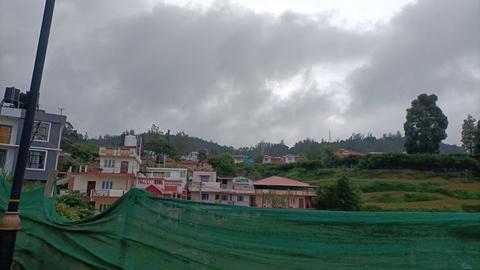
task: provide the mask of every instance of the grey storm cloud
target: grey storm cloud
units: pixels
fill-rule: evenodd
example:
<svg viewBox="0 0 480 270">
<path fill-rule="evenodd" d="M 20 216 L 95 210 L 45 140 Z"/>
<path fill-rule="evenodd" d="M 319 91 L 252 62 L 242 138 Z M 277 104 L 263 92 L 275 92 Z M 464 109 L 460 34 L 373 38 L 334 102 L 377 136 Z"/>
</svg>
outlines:
<svg viewBox="0 0 480 270">
<path fill-rule="evenodd" d="M 423 1 L 405 8 L 388 23 L 378 25 L 371 31 L 357 31 L 334 26 L 328 14 L 308 15 L 287 12 L 279 16 L 258 13 L 232 4 L 219 2 L 205 9 L 181 7 L 160 3 L 148 10 L 138 1 L 83 1 L 66 0 L 57 1 L 42 88 L 40 105 L 51 112 L 64 106 L 70 121 L 78 128 L 91 134 L 115 133 L 127 129 L 146 130 L 153 122 L 163 129 L 171 129 L 237 146 L 252 144 L 260 140 L 293 142 L 306 137 L 325 138 L 330 126 L 341 138 L 355 131 L 380 133 L 401 130 L 406 108 L 414 97 L 423 91 L 439 94 L 442 107 L 451 121 L 450 138 L 457 143 L 460 124 L 452 124 L 452 120 L 459 121 L 469 113 L 480 117 L 480 51 L 478 30 L 480 11 L 478 1 Z M 23 89 L 28 89 L 43 6 L 37 1 L 19 1 L 7 0 L 0 5 L 0 87 L 15 85 Z M 318 66 L 336 71 L 340 65 L 353 67 L 342 77 L 324 85 L 322 72 L 313 72 Z M 292 93 L 285 98 L 279 97 L 272 85 L 287 82 L 295 77 Z M 343 120 L 335 123 L 328 121 L 333 117 Z M 341 102 L 338 96 L 343 96 L 346 102 Z"/>
</svg>

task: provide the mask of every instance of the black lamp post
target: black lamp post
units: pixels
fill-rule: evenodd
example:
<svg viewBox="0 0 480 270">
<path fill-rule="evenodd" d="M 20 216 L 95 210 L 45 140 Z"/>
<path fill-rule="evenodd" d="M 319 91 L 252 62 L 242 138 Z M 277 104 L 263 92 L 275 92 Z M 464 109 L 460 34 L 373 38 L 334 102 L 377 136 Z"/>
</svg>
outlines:
<svg viewBox="0 0 480 270">
<path fill-rule="evenodd" d="M 26 110 L 23 128 L 13 180 L 11 192 L 7 212 L 6 210 L 3 217 L 0 221 L 0 270 L 9 270 L 12 262 L 13 254 L 17 232 L 20 228 L 20 219 L 18 209 L 20 201 L 20 197 L 23 180 L 28 159 L 29 150 L 34 122 L 35 112 L 38 105 L 39 93 L 43 71 L 53 13 L 55 0 L 46 0 L 44 12 L 34 66 L 30 90 L 27 94 L 27 98 L 25 106 Z"/>
</svg>

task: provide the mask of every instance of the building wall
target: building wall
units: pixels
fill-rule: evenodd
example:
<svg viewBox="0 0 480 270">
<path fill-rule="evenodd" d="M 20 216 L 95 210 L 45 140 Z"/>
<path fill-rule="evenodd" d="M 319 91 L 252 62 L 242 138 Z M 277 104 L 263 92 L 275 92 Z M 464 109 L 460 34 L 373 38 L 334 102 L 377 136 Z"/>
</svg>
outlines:
<svg viewBox="0 0 480 270">
<path fill-rule="evenodd" d="M 7 173 L 13 173 L 15 165 L 16 157 L 16 153 L 18 150 L 17 138 L 19 130 L 18 128 L 19 122 L 17 117 L 21 117 L 21 113 L 17 108 L 17 110 L 9 108 L 2 108 L 2 115 L 0 115 L 0 125 L 11 126 L 10 141 L 6 144 L 0 144 L 0 149 L 6 150 L 6 156 L 4 169 L 5 169 Z"/>
<path fill-rule="evenodd" d="M 83 192 L 87 192 L 87 185 L 89 181 L 96 181 L 95 189 L 100 190 L 102 189 L 102 181 L 112 181 L 112 189 L 116 189 L 129 190 L 131 186 L 131 181 L 132 180 L 128 181 L 129 178 L 125 176 L 100 176 L 85 174 L 73 175 L 74 180 L 73 183 L 73 190 Z M 127 181 L 129 182 L 127 185 Z"/>
<path fill-rule="evenodd" d="M 100 168 L 102 168 L 102 172 L 107 173 L 120 173 L 121 169 L 121 162 L 123 161 L 127 161 L 128 163 L 128 173 L 134 174 L 138 172 L 140 167 L 139 163 L 135 158 L 119 157 L 106 156 L 102 156 L 101 158 L 100 156 Z M 115 165 L 112 169 L 112 167 L 104 167 L 105 163 L 105 160 L 115 160 Z"/>
<path fill-rule="evenodd" d="M 197 191 L 198 192 L 195 192 L 191 193 L 191 200 L 194 201 L 209 203 L 225 204 L 230 205 L 245 206 L 249 206 L 251 205 L 251 201 L 253 197 L 252 195 L 246 195 L 242 194 L 243 198 L 243 201 L 238 201 L 238 196 L 241 194 L 229 194 L 226 190 L 225 192 L 211 191 L 202 191 L 201 193 Z M 202 200 L 202 198 L 201 194 L 208 194 L 208 200 Z M 222 200 L 222 194 L 227 195 L 229 199 L 225 200 Z"/>
<path fill-rule="evenodd" d="M 46 151 L 45 169 L 37 169 L 27 168 L 25 172 L 25 179 L 34 180 L 47 180 L 51 172 L 56 170 L 58 162 L 59 149 L 62 130 L 67 116 L 46 113 L 43 111 L 36 111 L 35 116 L 35 121 L 45 122 L 50 124 L 50 128 L 49 132 L 48 141 L 39 141 L 33 140 L 31 143 L 31 150 Z M 5 167 L 8 173 L 13 173 L 15 169 L 18 152 L 18 147 L 20 143 L 23 126 L 23 119 L 25 112 L 23 109 L 3 107 L 1 109 L 0 124 L 12 126 L 12 128 L 10 140 L 11 144 L 10 146 L 2 145 L 0 143 L 0 148 L 7 149 L 7 157 Z"/>
<path fill-rule="evenodd" d="M 97 213 L 101 212 L 102 205 L 105 205 L 107 208 L 111 206 L 115 201 L 119 199 L 120 198 L 104 197 L 97 197 L 95 201 L 94 202 L 94 206 L 95 210 Z"/>
<path fill-rule="evenodd" d="M 147 168 L 145 173 L 146 177 L 161 178 L 159 177 L 169 180 L 180 180 L 186 184 L 187 180 L 188 172 L 188 170 L 184 168 Z M 166 172 L 170 174 L 169 176 L 160 176 L 160 174 Z"/>
<path fill-rule="evenodd" d="M 194 171 L 192 175 L 192 182 L 201 182 L 202 177 L 208 178 L 209 179 L 205 181 L 208 182 L 216 182 L 216 172 L 212 171 Z"/>
</svg>

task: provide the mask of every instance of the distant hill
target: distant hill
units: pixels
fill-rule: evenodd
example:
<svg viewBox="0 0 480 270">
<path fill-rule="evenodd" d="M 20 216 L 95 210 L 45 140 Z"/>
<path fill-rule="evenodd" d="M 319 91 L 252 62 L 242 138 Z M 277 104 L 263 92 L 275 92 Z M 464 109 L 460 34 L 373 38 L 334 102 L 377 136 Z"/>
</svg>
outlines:
<svg viewBox="0 0 480 270">
<path fill-rule="evenodd" d="M 177 150 L 179 154 L 183 154 L 204 149 L 211 153 L 220 153 L 227 152 L 233 154 L 244 154 L 251 155 L 264 154 L 271 155 L 302 154 L 313 144 L 327 144 L 331 145 L 336 149 L 343 148 L 367 153 L 372 152 L 403 152 L 405 138 L 398 132 L 395 134 L 385 134 L 381 137 L 377 138 L 371 134 L 365 135 L 359 133 L 353 134 L 348 139 L 331 142 L 318 142 L 312 139 L 305 139 L 300 141 L 289 147 L 282 142 L 278 143 L 260 142 L 253 146 L 247 147 L 235 148 L 231 146 L 221 145 L 215 142 L 196 137 L 190 136 L 183 132 L 173 134 L 161 132 L 157 129 L 152 129 L 141 134 L 144 141 L 151 139 L 158 138 L 168 140 Z M 120 135 L 106 135 L 95 138 L 89 138 L 86 141 L 97 146 L 121 146 L 124 134 L 133 133 L 133 131 L 127 131 Z M 462 148 L 456 145 L 451 145 L 442 143 L 440 147 L 440 151 L 445 154 L 456 153 L 463 153 Z"/>
</svg>

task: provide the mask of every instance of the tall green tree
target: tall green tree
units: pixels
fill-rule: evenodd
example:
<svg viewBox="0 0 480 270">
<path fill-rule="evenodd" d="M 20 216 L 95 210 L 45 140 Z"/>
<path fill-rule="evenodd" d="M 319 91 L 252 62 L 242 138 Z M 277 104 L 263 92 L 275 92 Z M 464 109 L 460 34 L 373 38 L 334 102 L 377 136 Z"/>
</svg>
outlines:
<svg viewBox="0 0 480 270">
<path fill-rule="evenodd" d="M 236 172 L 236 168 L 234 160 L 230 153 L 224 153 L 223 154 L 212 156 L 208 159 L 208 163 L 216 170 L 218 175 L 221 176 L 235 176 Z"/>
<path fill-rule="evenodd" d="M 480 120 L 479 120 L 476 126 L 475 133 L 474 131 L 473 144 L 473 151 L 474 155 L 479 156 L 480 156 Z"/>
<path fill-rule="evenodd" d="M 446 130 L 448 126 L 448 122 L 447 118 L 436 104 L 438 97 L 435 95 L 420 94 L 411 104 L 411 108 L 407 109 L 406 123 L 404 123 L 405 137 L 405 143 L 404 145 L 407 153 L 439 153 L 440 143 L 443 140 L 447 137 Z"/>
<path fill-rule="evenodd" d="M 476 120 L 470 115 L 468 115 L 466 119 L 463 121 L 461 137 L 462 146 L 465 151 L 469 154 L 473 154 L 474 152 L 474 143 L 475 135 L 477 127 L 475 125 Z"/>
<path fill-rule="evenodd" d="M 319 189 L 317 192 L 317 198 L 316 203 L 317 209 L 331 210 L 352 211 L 356 211 L 360 210 L 361 202 L 359 194 L 357 190 L 352 187 L 348 178 L 344 176 L 337 180 L 337 182 L 333 185 L 323 189 Z"/>
<path fill-rule="evenodd" d="M 203 149 L 198 152 L 198 157 L 197 155 L 198 163 L 203 165 L 204 161 L 206 161 L 208 157 L 207 150 Z"/>
</svg>

